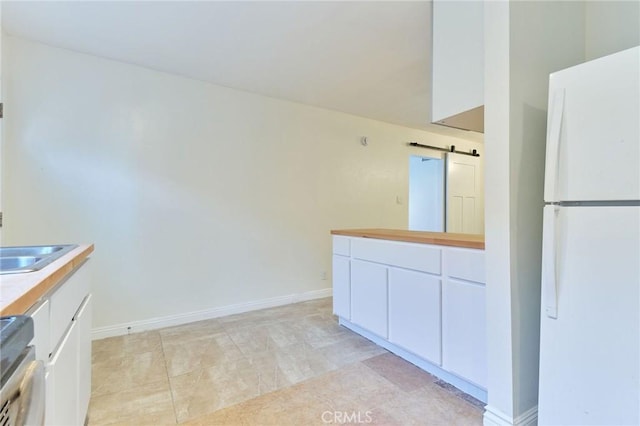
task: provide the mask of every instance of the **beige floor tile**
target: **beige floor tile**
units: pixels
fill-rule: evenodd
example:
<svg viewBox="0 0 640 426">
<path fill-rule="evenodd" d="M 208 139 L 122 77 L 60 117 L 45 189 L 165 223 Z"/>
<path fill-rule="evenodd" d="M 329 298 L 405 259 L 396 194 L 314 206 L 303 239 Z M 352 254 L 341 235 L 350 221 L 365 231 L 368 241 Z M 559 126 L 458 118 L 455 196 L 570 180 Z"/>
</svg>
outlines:
<svg viewBox="0 0 640 426">
<path fill-rule="evenodd" d="M 115 356 L 120 358 L 124 355 L 131 355 L 161 350 L 160 332 L 156 331 L 149 331 L 147 332 L 136 333 L 128 335 L 114 337 L 93 341 L 92 344 L 92 355 L 93 359 L 103 359 Z"/>
<path fill-rule="evenodd" d="M 250 328 L 262 326 L 285 320 L 289 314 L 270 310 L 272 309 L 264 309 L 266 310 L 261 310 L 243 313 L 220 318 L 221 323 L 225 330 L 229 331 L 232 330 Z M 279 308 L 271 308 L 275 310 Z"/>
<path fill-rule="evenodd" d="M 227 330 L 227 333 L 245 356 L 250 356 L 276 350 L 281 348 L 304 343 L 304 338 L 299 326 L 292 322 L 284 321 L 267 324 L 262 324 L 250 327 L 235 328 Z"/>
<path fill-rule="evenodd" d="M 417 390 L 400 395 L 396 394 L 386 402 L 381 405 L 382 409 L 391 414 L 393 418 L 406 424 L 418 425 L 427 424 L 437 426 L 457 425 L 462 426 L 482 425 L 483 410 L 470 404 L 434 383 L 429 383 L 428 385 Z"/>
<path fill-rule="evenodd" d="M 299 325 L 302 330 L 304 340 L 310 345 L 315 348 L 319 348 L 333 344 L 338 343 L 355 335 L 355 333 L 348 329 L 339 325 L 334 317 L 328 317 L 316 314 L 300 318 Z"/>
<path fill-rule="evenodd" d="M 159 382 L 168 386 L 168 381 L 163 352 L 159 350 L 152 352 L 140 353 L 131 355 L 125 354 L 121 356 L 114 356 L 95 360 L 92 365 L 92 396 L 107 394 L 127 390 L 135 386 Z"/>
<path fill-rule="evenodd" d="M 156 425 L 181 423 L 192 425 L 315 425 L 357 423 L 380 425 L 481 425 L 483 409 L 434 382 L 434 377 L 338 324 L 333 314 L 330 298 L 235 315 L 156 331 L 101 340 L 93 343 L 93 387 L 89 424 Z"/>
<path fill-rule="evenodd" d="M 163 343 L 164 353 L 168 375 L 173 377 L 195 371 L 203 368 L 244 358 L 243 354 L 227 334 L 223 330 L 222 332 L 204 337 L 194 338 L 180 342 L 176 339 L 170 339 L 171 343 Z"/>
<path fill-rule="evenodd" d="M 430 374 L 416 366 L 392 353 L 387 353 L 364 360 L 363 363 L 374 371 L 394 384 L 404 391 L 409 392 L 423 387 L 430 383 L 434 382 L 436 378 Z"/>
<path fill-rule="evenodd" d="M 326 357 L 332 363 L 339 367 L 362 361 L 369 358 L 389 352 L 387 350 L 377 345 L 365 338 L 353 333 L 352 335 L 335 343 L 319 348 L 318 352 Z"/>
<path fill-rule="evenodd" d="M 348 387 L 346 382 L 363 373 L 369 375 L 375 380 L 383 380 L 365 368 L 359 368 L 351 367 L 345 382 L 338 383 L 337 376 L 330 380 L 332 386 L 330 391 L 325 393 L 321 390 L 328 379 L 324 378 L 312 379 L 285 389 L 258 397 L 234 406 L 220 410 L 186 424 L 193 425 L 315 425 L 349 423 L 353 424 L 358 422 L 374 424 L 401 425 L 398 421 L 379 408 L 371 405 L 365 401 L 350 401 L 348 395 L 358 388 L 350 388 L 350 392 L 345 392 Z"/>
<path fill-rule="evenodd" d="M 306 315 L 311 315 L 319 313 L 327 314 L 331 315 L 331 297 L 326 299 L 316 300 L 255 311 L 232 315 L 219 318 L 225 329 L 230 330 L 240 328 L 252 327 L 271 324 L 283 321 L 294 320 L 298 320 Z"/>
<path fill-rule="evenodd" d="M 193 340 L 208 338 L 224 332 L 224 329 L 219 319 L 209 319 L 211 320 L 200 321 L 196 322 L 162 329 L 159 332 L 163 345 L 174 345 L 185 344 Z"/>
<path fill-rule="evenodd" d="M 126 424 L 175 424 L 176 420 L 168 382 L 157 381 L 143 386 L 133 386 L 126 390 L 103 395 L 92 396 L 89 409 L 89 425 Z"/>
<path fill-rule="evenodd" d="M 287 417 L 287 410 L 291 408 L 291 404 L 286 401 L 284 396 L 280 393 L 272 393 L 235 405 L 183 423 L 185 425 L 191 426 L 200 425 L 204 426 L 215 425 L 281 425 L 294 424 L 286 421 Z"/>
<path fill-rule="evenodd" d="M 187 374 L 170 378 L 171 389 L 177 418 L 179 422 L 185 421 L 253 398 L 260 394 L 260 380 L 258 371 L 245 359 L 235 361 L 201 369 Z"/>
<path fill-rule="evenodd" d="M 298 383 L 311 378 L 319 376 L 329 371 L 338 368 L 324 356 L 318 353 L 305 343 L 301 343 L 247 357 L 249 361 L 261 375 L 261 393 L 278 389 Z"/>
<path fill-rule="evenodd" d="M 312 380 L 303 383 L 303 385 L 312 387 L 316 399 L 324 402 L 334 410 L 346 412 L 372 410 L 388 400 L 390 395 L 399 393 L 399 388 L 361 363 L 351 364 Z"/>
<path fill-rule="evenodd" d="M 139 416 L 132 416 L 122 420 L 118 420 L 111 423 L 105 423 L 104 426 L 161 426 L 176 425 L 177 423 L 175 419 L 173 410 L 169 411 L 147 414 L 143 414 Z M 91 421 L 88 425 L 92 425 Z"/>
</svg>

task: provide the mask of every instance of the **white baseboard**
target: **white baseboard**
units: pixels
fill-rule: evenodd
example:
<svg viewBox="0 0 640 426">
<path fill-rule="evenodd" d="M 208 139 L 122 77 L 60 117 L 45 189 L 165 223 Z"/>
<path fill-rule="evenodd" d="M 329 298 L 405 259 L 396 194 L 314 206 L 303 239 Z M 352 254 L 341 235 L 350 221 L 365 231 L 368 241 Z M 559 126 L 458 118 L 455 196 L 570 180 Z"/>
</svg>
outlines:
<svg viewBox="0 0 640 426">
<path fill-rule="evenodd" d="M 92 340 L 97 340 L 109 337 L 118 336 L 138 332 L 157 329 L 225 316 L 300 302 L 328 297 L 332 296 L 332 288 L 326 288 L 324 289 L 259 300 L 192 312 L 171 315 L 164 317 L 160 317 L 103 327 L 99 327 L 92 330 Z"/>
<path fill-rule="evenodd" d="M 533 407 L 515 418 L 507 415 L 494 407 L 486 405 L 483 421 L 484 426 L 533 426 L 537 425 L 537 406 Z"/>
</svg>

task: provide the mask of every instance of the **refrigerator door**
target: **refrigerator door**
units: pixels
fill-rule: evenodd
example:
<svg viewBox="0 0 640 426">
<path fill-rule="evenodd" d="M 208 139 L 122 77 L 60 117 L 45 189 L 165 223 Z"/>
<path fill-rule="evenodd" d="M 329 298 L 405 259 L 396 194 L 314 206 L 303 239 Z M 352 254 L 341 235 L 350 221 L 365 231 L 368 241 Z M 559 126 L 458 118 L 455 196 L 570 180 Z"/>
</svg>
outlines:
<svg viewBox="0 0 640 426">
<path fill-rule="evenodd" d="M 640 200 L 640 71 L 640 46 L 551 74 L 550 78 L 544 197 L 546 202 L 579 201 L 601 201 Z"/>
<path fill-rule="evenodd" d="M 545 236 L 544 247 L 553 247 L 552 259 L 543 253 L 544 263 L 552 262 L 554 270 L 550 273 L 543 265 L 543 277 L 542 300 L 557 302 L 557 308 L 551 316 L 543 304 L 541 315 L 539 401 L 539 425 L 640 425 L 640 206 L 614 207 L 610 206 L 568 207 L 546 206 L 544 221 L 555 221 Z M 555 292 L 554 298 L 548 296 L 548 291 Z"/>
</svg>

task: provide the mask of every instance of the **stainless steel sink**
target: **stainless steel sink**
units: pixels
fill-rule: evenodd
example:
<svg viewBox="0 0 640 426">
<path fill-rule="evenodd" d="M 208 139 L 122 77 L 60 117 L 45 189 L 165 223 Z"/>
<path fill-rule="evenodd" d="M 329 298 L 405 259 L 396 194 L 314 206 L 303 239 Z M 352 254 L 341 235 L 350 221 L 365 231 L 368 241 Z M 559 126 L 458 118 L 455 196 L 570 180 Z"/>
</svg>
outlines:
<svg viewBox="0 0 640 426">
<path fill-rule="evenodd" d="M 77 245 L 47 245 L 44 246 L 0 247 L 0 274 L 7 274 L 31 272 L 36 271 L 51 263 L 77 247 Z"/>
<path fill-rule="evenodd" d="M 23 268 L 28 267 L 36 263 L 42 259 L 42 258 L 31 256 L 18 256 L 14 257 L 0 257 L 0 270 L 11 270 Z"/>
</svg>

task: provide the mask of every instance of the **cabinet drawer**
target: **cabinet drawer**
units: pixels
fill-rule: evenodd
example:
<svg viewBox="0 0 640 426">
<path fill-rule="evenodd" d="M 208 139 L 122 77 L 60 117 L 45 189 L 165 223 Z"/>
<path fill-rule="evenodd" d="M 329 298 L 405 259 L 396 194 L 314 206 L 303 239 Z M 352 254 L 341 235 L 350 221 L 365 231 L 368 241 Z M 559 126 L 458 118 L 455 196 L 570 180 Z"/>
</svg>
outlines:
<svg viewBox="0 0 640 426">
<path fill-rule="evenodd" d="M 486 283 L 485 260 L 485 252 L 482 250 L 466 249 L 447 249 L 445 259 L 448 276 L 479 283 Z"/>
<path fill-rule="evenodd" d="M 49 299 L 50 309 L 50 345 L 52 349 L 58 344 L 84 299 L 90 291 L 89 284 L 90 275 L 89 268 L 91 262 L 87 261 L 77 269 L 53 291 Z"/>
<path fill-rule="evenodd" d="M 351 257 L 391 265 L 399 267 L 437 274 L 441 273 L 441 250 L 439 247 L 422 244 L 409 243 L 381 240 L 358 238 L 354 238 L 351 242 Z"/>
<path fill-rule="evenodd" d="M 344 256 L 350 256 L 350 238 L 343 236 L 333 236 L 333 254 L 336 254 Z"/>
</svg>

